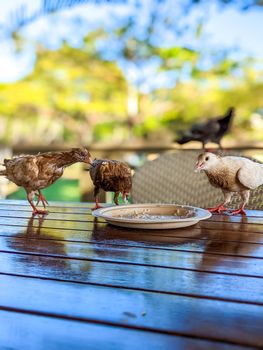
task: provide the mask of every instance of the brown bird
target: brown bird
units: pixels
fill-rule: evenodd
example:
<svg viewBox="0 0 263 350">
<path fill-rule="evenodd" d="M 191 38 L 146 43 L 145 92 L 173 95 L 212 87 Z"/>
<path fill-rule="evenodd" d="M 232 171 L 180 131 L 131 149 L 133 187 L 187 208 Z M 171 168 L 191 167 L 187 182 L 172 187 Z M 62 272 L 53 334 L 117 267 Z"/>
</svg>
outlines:
<svg viewBox="0 0 263 350">
<path fill-rule="evenodd" d="M 88 163 L 89 159 L 89 152 L 85 149 L 75 148 L 69 151 L 55 152 L 49 152 L 36 155 L 22 155 L 9 159 L 4 159 L 5 170 L 0 171 L 0 175 L 5 176 L 11 181 L 25 189 L 27 196 L 27 198 L 33 210 L 33 214 L 48 214 L 46 210 L 40 210 L 36 208 L 40 201 L 41 201 L 45 209 L 48 203 L 47 201 L 41 192 L 42 189 L 48 187 L 61 177 L 66 167 L 75 163 L 80 162 Z M 33 202 L 35 193 L 38 197 L 36 205 Z"/>
<path fill-rule="evenodd" d="M 105 159 L 97 160 L 93 160 L 90 156 L 90 164 L 91 166 L 89 170 L 91 179 L 95 187 L 94 189 L 95 205 L 94 209 L 100 208 L 98 197 L 100 189 L 107 191 L 114 192 L 114 201 L 117 206 L 118 204 L 118 197 L 121 192 L 122 194 L 123 201 L 127 200 L 127 197 L 132 188 L 131 170 L 128 165 L 122 162 L 115 160 L 103 160 Z"/>
<path fill-rule="evenodd" d="M 240 208 L 231 212 L 232 215 L 239 214 L 246 214 L 244 210 L 245 205 L 249 202 L 250 190 L 258 187 L 263 184 L 263 164 L 258 163 L 246 158 L 230 156 L 221 157 L 209 152 L 199 155 L 196 165 L 196 171 L 204 171 L 206 174 L 210 183 L 216 187 L 221 188 L 224 196 L 224 202 L 215 207 L 207 209 L 211 212 L 216 212 L 218 213 L 229 210 L 224 206 L 230 202 L 233 192 L 237 192 L 241 196 L 242 202 Z"/>
</svg>

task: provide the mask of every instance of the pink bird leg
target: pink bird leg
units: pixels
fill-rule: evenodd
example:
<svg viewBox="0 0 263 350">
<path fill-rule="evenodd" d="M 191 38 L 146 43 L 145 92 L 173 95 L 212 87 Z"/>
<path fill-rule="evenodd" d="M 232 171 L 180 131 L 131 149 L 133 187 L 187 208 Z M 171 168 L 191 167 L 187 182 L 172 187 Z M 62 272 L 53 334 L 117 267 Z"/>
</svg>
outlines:
<svg viewBox="0 0 263 350">
<path fill-rule="evenodd" d="M 224 206 L 224 203 L 223 203 L 219 204 L 219 205 L 215 207 L 209 208 L 207 210 L 212 213 L 222 213 L 220 212 L 229 210 Z"/>
</svg>

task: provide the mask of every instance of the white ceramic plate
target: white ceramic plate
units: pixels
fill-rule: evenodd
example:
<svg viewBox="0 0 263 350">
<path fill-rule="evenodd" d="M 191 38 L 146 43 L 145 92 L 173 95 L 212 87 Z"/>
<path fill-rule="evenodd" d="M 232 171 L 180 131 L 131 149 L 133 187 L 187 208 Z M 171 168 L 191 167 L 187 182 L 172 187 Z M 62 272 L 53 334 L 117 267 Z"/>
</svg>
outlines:
<svg viewBox="0 0 263 350">
<path fill-rule="evenodd" d="M 185 227 L 193 225 L 201 220 L 208 219 L 212 214 L 208 211 L 200 208 L 182 205 L 172 204 L 130 204 L 132 205 L 127 205 L 108 207 L 98 209 L 92 212 L 93 216 L 105 219 L 109 223 L 118 226 L 131 228 L 150 229 L 168 229 Z"/>
</svg>

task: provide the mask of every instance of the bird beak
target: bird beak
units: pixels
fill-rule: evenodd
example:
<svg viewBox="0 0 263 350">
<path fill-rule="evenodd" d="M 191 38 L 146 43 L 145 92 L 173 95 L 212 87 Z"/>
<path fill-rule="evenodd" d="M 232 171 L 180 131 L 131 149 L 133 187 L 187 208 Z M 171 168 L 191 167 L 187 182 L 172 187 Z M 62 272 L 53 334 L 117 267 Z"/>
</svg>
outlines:
<svg viewBox="0 0 263 350">
<path fill-rule="evenodd" d="M 90 165 L 91 165 L 93 161 L 91 155 L 89 151 L 84 161 L 84 163 L 86 163 Z"/>
<path fill-rule="evenodd" d="M 195 172 L 199 172 L 203 169 L 204 165 L 204 162 L 197 162 L 195 166 L 195 171 L 194 169 Z"/>
</svg>

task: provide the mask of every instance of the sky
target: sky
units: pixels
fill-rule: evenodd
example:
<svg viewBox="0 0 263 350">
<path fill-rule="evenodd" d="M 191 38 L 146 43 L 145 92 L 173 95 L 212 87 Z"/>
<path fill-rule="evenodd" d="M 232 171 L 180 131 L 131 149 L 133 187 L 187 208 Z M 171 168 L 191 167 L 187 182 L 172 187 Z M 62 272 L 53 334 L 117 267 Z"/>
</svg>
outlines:
<svg viewBox="0 0 263 350">
<path fill-rule="evenodd" d="M 41 41 L 50 48 L 55 49 L 59 47 L 64 38 L 73 46 L 77 46 L 81 44 L 82 39 L 86 32 L 96 28 L 102 26 L 109 30 L 122 20 L 129 12 L 134 10 L 133 0 L 129 0 L 128 4 L 108 5 L 98 6 L 89 4 L 83 5 L 79 5 L 69 9 L 61 11 L 57 15 L 44 17 L 23 28 L 22 33 L 29 41 L 25 49 L 19 54 L 15 53 L 15 49 L 11 40 L 1 40 L 0 51 L 0 82 L 11 82 L 22 78 L 33 70 L 35 59 L 35 55 L 34 48 L 30 41 L 37 40 Z M 207 5 L 200 7 L 190 15 L 189 20 L 191 22 L 191 16 L 196 17 L 205 18 L 201 39 L 195 44 L 200 47 L 227 49 L 232 48 L 236 49 L 240 57 L 251 56 L 259 59 L 263 59 L 263 47 L 262 43 L 263 31 L 263 9 L 255 8 L 245 11 L 241 11 L 232 5 L 221 8 L 215 5 L 215 1 L 210 1 L 209 9 Z M 26 4 L 28 8 L 29 12 L 39 7 L 40 0 L 13 0 L 8 2 L 5 0 L 0 0 L 0 25 L 3 23 L 8 23 L 9 14 L 22 4 Z M 196 40 L 190 35 L 179 38 L 171 35 L 161 39 L 167 46 L 177 44 L 193 46 Z M 142 21 L 144 17 L 149 9 L 150 0 L 144 0 L 144 4 L 141 15 Z M 173 11 L 177 11 L 178 0 L 169 0 L 167 6 L 173 6 Z M 77 18 L 82 21 L 80 26 L 77 20 L 76 25 L 72 27 L 72 18 Z M 149 66 L 147 74 L 152 72 Z M 203 15 L 209 11 L 209 16 Z M 169 11 L 168 7 L 165 10 Z"/>
</svg>

